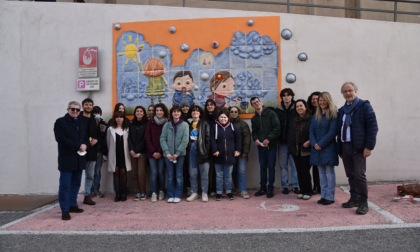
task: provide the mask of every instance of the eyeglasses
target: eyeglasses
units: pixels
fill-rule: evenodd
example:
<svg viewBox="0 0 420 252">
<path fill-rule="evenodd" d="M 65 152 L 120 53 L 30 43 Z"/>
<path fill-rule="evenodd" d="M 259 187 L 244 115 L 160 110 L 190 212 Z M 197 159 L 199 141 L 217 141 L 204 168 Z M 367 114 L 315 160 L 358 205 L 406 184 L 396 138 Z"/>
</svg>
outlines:
<svg viewBox="0 0 420 252">
<path fill-rule="evenodd" d="M 74 111 L 79 112 L 80 112 L 80 108 L 70 108 L 71 111 L 76 112 Z"/>
<path fill-rule="evenodd" d="M 239 112 L 237 111 L 230 111 L 231 114 L 235 113 L 236 114 Z"/>
</svg>

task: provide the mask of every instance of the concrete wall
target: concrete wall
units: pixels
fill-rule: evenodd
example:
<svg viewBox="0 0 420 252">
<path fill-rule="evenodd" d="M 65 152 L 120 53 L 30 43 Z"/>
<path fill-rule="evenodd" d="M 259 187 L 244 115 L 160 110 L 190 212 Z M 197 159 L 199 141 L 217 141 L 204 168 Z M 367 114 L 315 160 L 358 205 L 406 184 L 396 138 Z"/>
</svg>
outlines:
<svg viewBox="0 0 420 252">
<path fill-rule="evenodd" d="M 296 98 L 306 98 L 314 90 L 331 92 L 338 107 L 345 103 L 340 93 L 340 86 L 345 81 L 353 81 L 359 85 L 359 97 L 370 100 L 376 111 L 379 125 L 377 146 L 368 160 L 368 181 L 406 180 L 420 180 L 418 164 L 420 159 L 417 154 L 419 135 L 416 130 L 420 122 L 420 105 L 415 99 L 420 92 L 418 67 L 420 62 L 420 24 L 411 24 L 259 12 L 212 9 L 197 9 L 170 7 L 63 3 L 1 2 L 0 7 L 0 106 L 2 110 L 0 151 L 0 194 L 56 193 L 58 188 L 57 147 L 53 133 L 53 125 L 56 119 L 65 114 L 68 100 L 83 100 L 88 94 L 75 91 L 75 82 L 78 72 L 78 48 L 82 46 L 99 46 L 99 71 L 102 87 L 102 91 L 89 94 L 95 103 L 103 108 L 105 117 L 109 118 L 112 107 L 112 82 L 112 23 L 138 21 L 248 16 L 281 15 L 281 29 L 288 28 L 294 33 L 292 39 L 281 43 L 281 57 L 282 79 L 289 72 L 296 73 L 297 81 L 294 85 L 283 82 L 283 86 L 295 89 Z M 248 187 L 257 188 L 259 180 L 258 161 L 255 147 L 252 147 L 248 169 Z M 106 190 L 111 191 L 111 175 L 103 168 L 103 185 Z M 341 164 L 337 169 L 337 183 L 346 183 L 346 178 Z M 298 61 L 297 54 L 305 51 L 309 58 L 307 62 Z M 280 186 L 280 174 L 277 166 L 276 187 Z"/>
</svg>

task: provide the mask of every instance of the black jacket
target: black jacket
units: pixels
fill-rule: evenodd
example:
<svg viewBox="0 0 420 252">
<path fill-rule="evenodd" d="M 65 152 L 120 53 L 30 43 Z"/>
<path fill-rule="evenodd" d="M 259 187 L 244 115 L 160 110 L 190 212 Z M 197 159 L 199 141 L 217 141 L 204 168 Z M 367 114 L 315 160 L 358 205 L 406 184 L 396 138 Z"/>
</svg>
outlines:
<svg viewBox="0 0 420 252">
<path fill-rule="evenodd" d="M 88 122 L 84 124 L 88 140 L 93 139 L 97 139 L 98 141 L 98 128 L 96 124 L 96 120 L 92 112 L 90 118 L 87 118 L 83 116 L 83 112 L 81 112 L 78 118 L 83 125 L 84 122 Z M 88 143 L 87 148 L 86 161 L 96 161 L 97 159 L 98 144 L 91 146 Z"/>
<path fill-rule="evenodd" d="M 57 119 L 54 125 L 54 130 L 55 138 L 58 144 L 58 170 L 63 171 L 71 172 L 85 170 L 86 162 L 85 156 L 81 156 L 77 153 L 79 150 L 81 145 L 85 144 L 87 147 L 89 143 L 84 126 L 81 122 L 74 119 L 68 114 L 63 117 Z"/>
<path fill-rule="evenodd" d="M 133 150 L 136 153 L 146 153 L 147 150 L 146 145 L 145 136 L 145 132 L 147 124 L 148 121 L 142 122 L 133 120 L 129 127 L 128 143 L 129 147 L 129 151 Z"/>
<path fill-rule="evenodd" d="M 215 164 L 232 165 L 236 163 L 236 159 L 234 155 L 235 151 L 240 153 L 242 144 L 240 133 L 238 129 L 230 122 L 228 122 L 227 127 L 223 128 L 220 124 L 216 123 L 215 125 L 211 127 L 211 137 L 210 141 L 211 149 L 211 154 L 212 154 L 218 151 L 220 156 L 213 156 L 213 160 Z"/>
<path fill-rule="evenodd" d="M 105 121 L 101 118 L 97 125 L 98 129 L 98 152 L 103 153 L 101 154 L 106 155 L 108 154 L 108 150 L 106 140 L 106 134 L 108 127 L 108 126 Z"/>
<path fill-rule="evenodd" d="M 210 154 L 210 127 L 206 120 L 199 120 L 197 126 L 198 134 L 196 143 L 197 147 L 197 162 L 201 164 L 207 162 L 209 162 Z M 189 127 L 190 133 L 192 130 L 192 120 L 189 120 Z"/>
<path fill-rule="evenodd" d="M 279 108 L 274 109 L 279 119 L 280 123 L 281 133 L 279 139 L 279 143 L 282 144 L 287 144 L 287 140 L 289 125 L 294 123 L 293 122 L 295 112 L 294 111 L 295 106 L 295 102 L 293 99 L 288 109 L 286 109 L 283 102 L 282 101 L 279 107 Z"/>
</svg>

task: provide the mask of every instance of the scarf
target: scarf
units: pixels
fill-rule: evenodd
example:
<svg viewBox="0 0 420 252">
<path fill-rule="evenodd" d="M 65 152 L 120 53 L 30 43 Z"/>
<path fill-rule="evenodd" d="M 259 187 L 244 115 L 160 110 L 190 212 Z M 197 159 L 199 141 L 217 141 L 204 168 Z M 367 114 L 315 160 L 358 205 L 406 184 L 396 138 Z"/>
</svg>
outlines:
<svg viewBox="0 0 420 252">
<path fill-rule="evenodd" d="M 360 98 L 356 97 L 352 104 L 348 105 L 346 101 L 345 105 L 343 107 L 343 112 L 344 112 L 346 116 L 345 123 L 347 126 L 351 126 L 352 124 L 351 119 L 351 115 L 354 109 L 358 103 Z"/>
<path fill-rule="evenodd" d="M 161 125 L 165 124 L 168 120 L 167 118 L 163 117 L 162 119 L 158 119 L 158 117 L 156 116 L 154 116 L 154 119 L 157 125 Z"/>
</svg>

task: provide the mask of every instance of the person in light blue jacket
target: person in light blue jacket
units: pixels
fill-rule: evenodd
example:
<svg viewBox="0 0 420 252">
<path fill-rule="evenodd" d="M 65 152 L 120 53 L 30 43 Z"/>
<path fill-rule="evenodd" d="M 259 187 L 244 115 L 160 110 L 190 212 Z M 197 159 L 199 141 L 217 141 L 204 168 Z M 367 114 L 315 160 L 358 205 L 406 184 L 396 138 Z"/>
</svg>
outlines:
<svg viewBox="0 0 420 252">
<path fill-rule="evenodd" d="M 318 202 L 319 204 L 328 205 L 333 204 L 335 200 L 335 193 L 336 179 L 334 167 L 338 165 L 338 153 L 336 140 L 337 114 L 337 109 L 333 102 L 331 95 L 327 92 L 323 92 L 319 95 L 318 102 L 318 108 L 315 114 L 312 118 L 309 135 L 310 137 L 311 150 L 310 163 L 318 166 L 321 186 L 321 198 Z"/>
<path fill-rule="evenodd" d="M 181 119 L 181 108 L 178 106 L 173 106 L 170 111 L 170 120 L 163 126 L 160 141 L 161 146 L 165 160 L 167 172 L 167 185 L 168 203 L 178 203 L 181 201 L 183 189 L 183 165 L 189 138 L 189 125 Z M 176 177 L 174 181 L 174 172 Z"/>
</svg>

